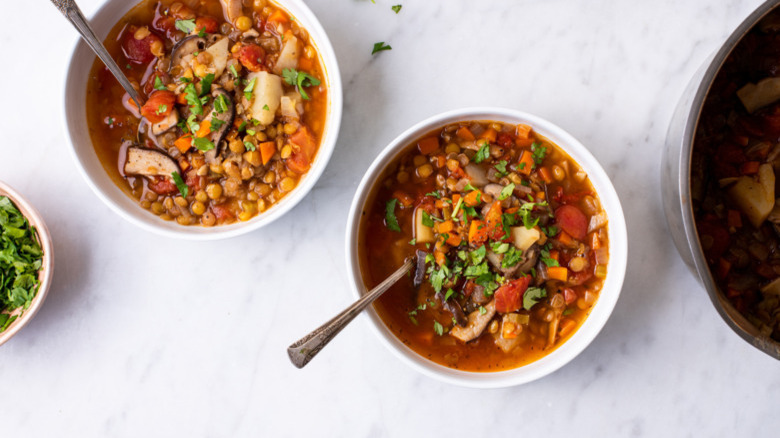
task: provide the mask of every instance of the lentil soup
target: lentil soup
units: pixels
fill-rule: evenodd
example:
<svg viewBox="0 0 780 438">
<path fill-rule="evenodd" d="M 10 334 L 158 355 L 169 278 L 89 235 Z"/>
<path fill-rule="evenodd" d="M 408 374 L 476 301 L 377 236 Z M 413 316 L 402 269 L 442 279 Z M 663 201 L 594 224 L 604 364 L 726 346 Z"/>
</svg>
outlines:
<svg viewBox="0 0 780 438">
<path fill-rule="evenodd" d="M 168 0 L 145 0 L 130 11 L 112 30 L 103 43 L 145 100 L 140 111 L 104 65 L 96 59 L 90 72 L 86 96 L 88 128 L 97 156 L 115 183 L 153 214 L 178 224 L 213 226 L 248 220 L 265 211 L 295 189 L 314 161 L 325 127 L 328 102 L 324 66 L 308 34 L 288 12 L 270 1 L 210 0 L 179 2 Z"/>
<path fill-rule="evenodd" d="M 604 283 L 609 254 L 608 219 L 586 173 L 564 151 L 526 125 L 513 125 L 491 121 L 456 122 L 417 139 L 386 169 L 369 196 L 363 210 L 359 233 L 358 256 L 364 284 L 370 290 L 398 268 L 406 258 L 417 254 L 418 266 L 413 277 L 401 280 L 375 302 L 375 309 L 386 326 L 406 345 L 420 355 L 442 365 L 461 370 L 485 372 L 507 370 L 538 360 L 565 342 L 585 321 Z"/>
</svg>

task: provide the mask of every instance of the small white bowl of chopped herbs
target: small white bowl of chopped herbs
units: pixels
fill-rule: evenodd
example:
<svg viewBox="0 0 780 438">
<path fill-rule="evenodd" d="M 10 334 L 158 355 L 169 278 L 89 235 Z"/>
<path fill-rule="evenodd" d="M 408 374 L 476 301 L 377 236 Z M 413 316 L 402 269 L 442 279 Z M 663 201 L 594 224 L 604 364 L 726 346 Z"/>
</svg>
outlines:
<svg viewBox="0 0 780 438">
<path fill-rule="evenodd" d="M 0 345 L 6 342 L 31 320 L 43 304 L 53 277 L 53 255 L 51 238 L 47 228 L 40 215 L 35 208 L 10 187 L 0 181 Z"/>
</svg>

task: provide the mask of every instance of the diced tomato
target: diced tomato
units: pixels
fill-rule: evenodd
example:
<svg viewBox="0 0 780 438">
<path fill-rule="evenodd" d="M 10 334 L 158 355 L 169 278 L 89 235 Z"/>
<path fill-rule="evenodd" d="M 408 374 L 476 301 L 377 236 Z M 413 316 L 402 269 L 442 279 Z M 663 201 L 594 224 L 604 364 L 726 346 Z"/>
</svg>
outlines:
<svg viewBox="0 0 780 438">
<path fill-rule="evenodd" d="M 563 294 L 566 305 L 574 303 L 578 298 L 578 295 L 574 289 L 570 288 L 567 288 L 563 289 Z"/>
<path fill-rule="evenodd" d="M 511 136 L 507 133 L 502 132 L 497 135 L 496 142 L 498 145 L 504 148 L 508 148 L 514 145 L 514 142 Z"/>
<path fill-rule="evenodd" d="M 428 155 L 434 152 L 439 149 L 439 141 L 438 137 L 427 137 L 422 139 L 418 143 L 418 148 L 421 154 Z"/>
<path fill-rule="evenodd" d="M 561 189 L 561 194 L 556 200 L 563 203 L 576 203 L 584 197 L 590 195 L 592 195 L 592 191 L 588 190 L 567 194 L 562 194 L 562 186 Z"/>
<path fill-rule="evenodd" d="M 216 33 L 218 29 L 218 22 L 214 18 L 206 16 L 201 16 L 196 19 L 195 25 L 195 29 L 198 33 L 202 29 L 207 33 Z"/>
<path fill-rule="evenodd" d="M 134 26 L 129 26 L 126 30 L 123 37 L 122 47 L 124 55 L 130 62 L 138 64 L 147 64 L 156 58 L 151 51 L 151 46 L 153 43 L 158 41 L 162 44 L 162 39 L 158 36 L 150 31 L 150 34 L 141 40 L 137 40 L 135 37 L 135 32 L 138 28 Z"/>
<path fill-rule="evenodd" d="M 254 44 L 245 44 L 238 50 L 238 58 L 242 65 L 252 72 L 257 72 L 265 69 L 264 63 L 266 54 L 263 48 Z"/>
<path fill-rule="evenodd" d="M 155 90 L 141 109 L 141 114 L 145 117 L 152 123 L 157 123 L 165 119 L 171 112 L 173 110 L 176 99 L 176 95 L 172 92 L 167 90 Z"/>
<path fill-rule="evenodd" d="M 314 137 L 306 126 L 303 126 L 290 137 L 290 141 L 301 148 L 299 149 L 304 152 L 311 162 L 315 154 L 317 146 Z"/>
<path fill-rule="evenodd" d="M 174 183 L 171 178 L 163 177 L 156 177 L 149 180 L 148 184 L 148 188 L 159 195 L 172 195 L 170 194 L 178 193 L 178 189 Z"/>
<path fill-rule="evenodd" d="M 186 185 L 190 188 L 191 192 L 197 191 L 199 189 L 205 188 L 205 184 L 203 184 L 203 177 L 197 175 L 196 170 L 191 171 L 186 173 L 186 177 L 185 181 Z"/>
<path fill-rule="evenodd" d="M 509 313 L 519 310 L 522 306 L 523 296 L 527 289 L 531 280 L 531 276 L 525 276 L 518 279 L 508 282 L 497 289 L 494 294 L 496 311 L 502 313 Z"/>
<path fill-rule="evenodd" d="M 473 280 L 468 280 L 464 285 L 461 291 L 466 298 L 470 297 L 473 292 L 475 288 L 475 284 Z"/>
<path fill-rule="evenodd" d="M 310 168 L 310 163 L 305 153 L 300 151 L 293 153 L 290 157 L 285 160 L 285 163 L 290 170 L 299 174 L 303 174 L 307 172 Z"/>
<path fill-rule="evenodd" d="M 155 15 L 153 19 L 152 24 L 153 29 L 171 39 L 172 33 L 176 31 L 175 24 L 175 18 L 167 14 L 167 11 L 165 11 L 162 4 L 158 3 L 155 11 Z"/>
<path fill-rule="evenodd" d="M 586 216 L 576 206 L 570 205 L 563 205 L 555 210 L 554 214 L 557 222 L 561 229 L 576 239 L 581 241 L 584 240 L 587 234 L 588 221 Z"/>
<path fill-rule="evenodd" d="M 221 220 L 232 219 L 234 218 L 234 214 L 230 211 L 226 204 L 220 204 L 218 205 L 212 205 L 211 208 L 217 219 L 217 220 Z"/>
</svg>

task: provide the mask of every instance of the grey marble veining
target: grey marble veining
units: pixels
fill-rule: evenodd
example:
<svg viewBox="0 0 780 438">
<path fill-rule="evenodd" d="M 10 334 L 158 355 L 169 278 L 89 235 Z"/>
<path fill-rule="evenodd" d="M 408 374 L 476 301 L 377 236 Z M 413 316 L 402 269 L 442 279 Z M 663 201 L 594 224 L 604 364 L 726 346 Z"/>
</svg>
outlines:
<svg viewBox="0 0 780 438">
<path fill-rule="evenodd" d="M 0 177 L 30 198 L 51 225 L 57 257 L 55 284 L 45 305 L 34 321 L 0 350 L 0 419 L 9 436 L 269 436 L 471 437 L 492 435 L 567 436 L 777 436 L 780 425 L 780 369 L 777 362 L 744 343 L 719 319 L 706 294 L 683 265 L 667 235 L 660 206 L 659 181 L 660 150 L 674 106 L 690 76 L 759 1 L 486 0 L 473 2 L 437 0 L 398 1 L 308 0 L 329 34 L 339 59 L 345 90 L 345 111 L 339 143 L 329 167 L 311 194 L 283 220 L 245 237 L 210 243 L 179 242 L 151 235 L 118 218 L 94 196 L 78 174 L 60 127 L 62 84 L 75 33 L 47 1 L 31 18 L 6 20 L 0 34 L 5 59 L 0 74 L 4 86 Z M 552 120 L 585 143 L 612 177 L 624 206 L 630 239 L 626 284 L 612 318 L 589 348 L 567 366 L 540 381 L 510 389 L 482 391 L 449 386 L 417 374 L 388 353 L 360 321 L 348 328 L 303 371 L 287 362 L 286 346 L 349 304 L 342 245 L 347 209 L 359 179 L 378 151 L 408 126 L 439 111 L 474 105 L 495 105 L 521 109 Z M 30 17 L 29 2 L 11 2 L 4 6 L 9 17 Z M 383 40 L 394 49 L 371 57 L 372 44 Z M 86 15 L 97 9 L 100 0 L 80 0 Z M 389 7 L 401 1 L 404 9 L 396 16 Z"/>
</svg>

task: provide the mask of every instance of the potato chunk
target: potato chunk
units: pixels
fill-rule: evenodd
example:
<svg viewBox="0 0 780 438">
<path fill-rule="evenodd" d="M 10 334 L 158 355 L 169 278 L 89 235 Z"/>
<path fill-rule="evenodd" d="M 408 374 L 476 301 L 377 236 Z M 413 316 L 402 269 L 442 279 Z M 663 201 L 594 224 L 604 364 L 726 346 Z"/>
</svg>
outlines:
<svg viewBox="0 0 780 438">
<path fill-rule="evenodd" d="M 213 68 L 215 77 L 218 78 L 222 75 L 225 70 L 227 63 L 229 53 L 228 48 L 229 39 L 226 37 L 219 40 L 204 51 L 210 54 L 212 59 L 211 66 Z"/>
<path fill-rule="evenodd" d="M 247 79 L 250 83 L 254 80 L 255 81 L 252 93 L 252 101 L 250 109 L 251 116 L 262 124 L 267 125 L 272 123 L 277 110 L 280 106 L 283 92 L 281 77 L 262 71 L 249 74 Z"/>
<path fill-rule="evenodd" d="M 424 210 L 422 208 L 418 208 L 415 212 L 415 221 L 414 236 L 417 243 L 433 243 L 435 240 L 433 230 L 432 228 L 423 224 L 423 214 Z"/>
<path fill-rule="evenodd" d="M 764 78 L 756 84 L 750 83 L 747 84 L 737 91 L 738 96 L 749 113 L 752 113 L 762 107 L 770 104 L 780 99 L 780 77 Z"/>
<path fill-rule="evenodd" d="M 293 36 L 285 39 L 285 42 L 278 59 L 274 67 L 274 73 L 281 74 L 284 69 L 297 69 L 298 65 L 298 61 L 300 54 L 300 46 L 297 37 Z"/>
<path fill-rule="evenodd" d="M 757 178 L 746 176 L 739 177 L 736 183 L 728 189 L 728 194 L 730 198 L 737 206 L 748 218 L 753 226 L 757 228 L 761 225 L 773 209 L 775 202 L 775 177 L 773 167 L 769 164 L 762 164 L 759 169 Z"/>
</svg>

